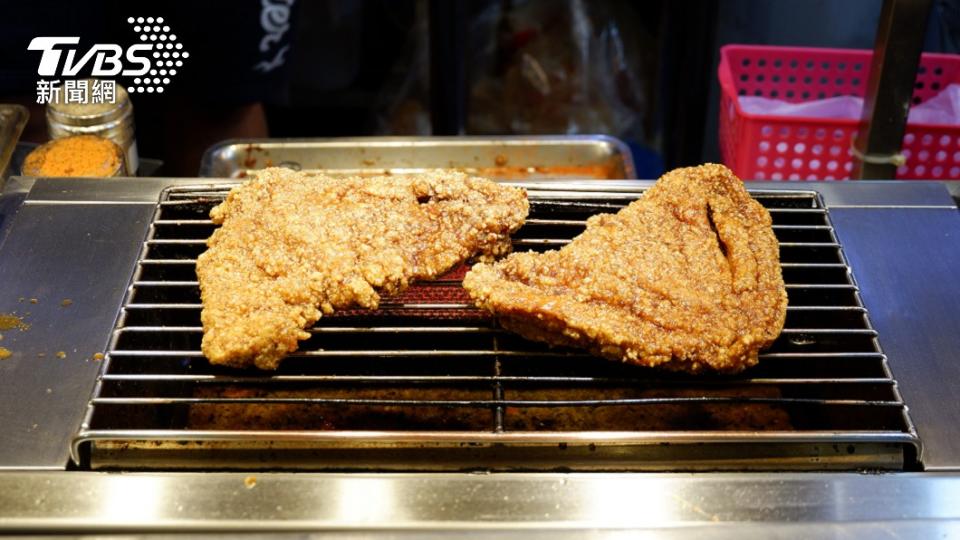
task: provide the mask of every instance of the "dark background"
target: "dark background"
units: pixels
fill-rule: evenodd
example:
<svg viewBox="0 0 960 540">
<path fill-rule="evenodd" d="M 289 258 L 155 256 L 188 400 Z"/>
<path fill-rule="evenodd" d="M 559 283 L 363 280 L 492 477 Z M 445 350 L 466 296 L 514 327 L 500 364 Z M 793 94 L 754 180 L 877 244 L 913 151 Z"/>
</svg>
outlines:
<svg viewBox="0 0 960 540">
<path fill-rule="evenodd" d="M 634 150 L 640 177 L 656 177 L 664 168 L 719 160 L 716 119 L 719 93 L 716 77 L 719 46 L 730 43 L 872 48 L 881 0 L 682 0 L 631 2 L 611 0 L 471 0 L 462 2 L 466 86 L 466 134 L 605 133 L 623 138 Z M 310 137 L 374 135 L 426 135 L 430 133 L 429 25 L 427 0 L 314 0 L 294 4 L 282 44 L 290 46 L 283 66 L 266 75 L 250 70 L 260 54 L 262 3 L 258 1 L 196 2 L 0 2 L 0 101 L 34 102 L 38 53 L 26 51 L 26 42 L 38 35 L 81 35 L 86 43 L 103 42 L 132 43 L 125 18 L 142 14 L 164 15 L 193 56 L 164 95 L 133 95 L 140 155 L 165 160 L 166 174 L 195 175 L 200 153 L 216 141 L 235 136 Z M 960 33 L 960 0 L 936 0 L 925 33 L 925 50 L 956 53 Z M 24 138 L 40 142 L 46 137 L 42 110 L 33 104 L 33 121 Z"/>
</svg>

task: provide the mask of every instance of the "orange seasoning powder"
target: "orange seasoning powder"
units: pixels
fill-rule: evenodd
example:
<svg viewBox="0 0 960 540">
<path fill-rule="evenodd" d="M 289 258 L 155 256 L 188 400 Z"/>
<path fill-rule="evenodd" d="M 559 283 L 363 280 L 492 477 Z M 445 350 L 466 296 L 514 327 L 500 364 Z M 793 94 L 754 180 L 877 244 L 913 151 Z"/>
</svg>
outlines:
<svg viewBox="0 0 960 540">
<path fill-rule="evenodd" d="M 58 177 L 105 177 L 116 176 L 123 168 L 122 151 L 115 143 L 107 139 L 93 135 L 78 135 L 53 140 L 33 150 L 24 160 L 23 174 L 29 176 Z"/>
</svg>

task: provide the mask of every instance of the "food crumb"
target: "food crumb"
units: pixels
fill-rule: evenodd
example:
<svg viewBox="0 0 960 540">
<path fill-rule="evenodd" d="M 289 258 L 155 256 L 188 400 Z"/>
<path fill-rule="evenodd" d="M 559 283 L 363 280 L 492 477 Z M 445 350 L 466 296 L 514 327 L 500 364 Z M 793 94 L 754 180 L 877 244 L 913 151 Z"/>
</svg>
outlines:
<svg viewBox="0 0 960 540">
<path fill-rule="evenodd" d="M 0 360 L 4 360 L 8 358 L 12 355 L 12 353 L 9 349 L 2 347 L 0 347 Z"/>
<path fill-rule="evenodd" d="M 42 352 L 38 352 L 37 355 L 39 357 L 45 357 L 46 355 L 46 353 Z"/>
<path fill-rule="evenodd" d="M 94 354 L 93 355 L 93 360 L 98 361 L 100 361 L 104 359 L 104 354 L 99 352 Z"/>
<path fill-rule="evenodd" d="M 37 298 L 30 298 L 29 301 L 32 304 L 38 304 L 38 302 L 39 302 Z"/>
<path fill-rule="evenodd" d="M 46 388 L 46 392 L 47 394 L 51 394 L 52 393 L 52 389 L 50 388 Z"/>
<path fill-rule="evenodd" d="M 501 167 L 506 165 L 508 161 L 507 157 L 503 155 L 498 154 L 497 156 L 496 154 L 494 161 L 495 165 Z"/>
<path fill-rule="evenodd" d="M 66 352 L 64 351 L 58 351 L 56 354 L 57 358 L 63 359 L 66 358 Z"/>
<path fill-rule="evenodd" d="M 256 486 L 257 481 L 255 476 L 248 476 L 244 479 L 244 483 L 247 489 L 251 489 Z"/>
<path fill-rule="evenodd" d="M 61 305 L 63 307 L 67 307 L 71 305 L 72 305 L 73 302 L 70 298 L 62 300 Z"/>
<path fill-rule="evenodd" d="M 0 314 L 0 330 L 18 329 L 22 331 L 29 329 L 30 325 L 24 322 L 21 317 L 11 314 Z"/>
</svg>

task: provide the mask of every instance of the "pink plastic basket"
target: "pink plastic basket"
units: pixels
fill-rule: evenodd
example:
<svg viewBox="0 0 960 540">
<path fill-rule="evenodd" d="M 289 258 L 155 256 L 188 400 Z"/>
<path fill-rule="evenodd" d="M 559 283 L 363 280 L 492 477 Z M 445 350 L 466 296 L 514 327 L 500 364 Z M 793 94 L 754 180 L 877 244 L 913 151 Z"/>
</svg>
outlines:
<svg viewBox="0 0 960 540">
<path fill-rule="evenodd" d="M 738 95 L 764 96 L 795 103 L 843 95 L 863 96 L 873 51 L 762 46 L 728 45 L 721 48 L 719 75 L 721 94 L 719 141 L 723 160 L 740 178 L 763 180 L 840 180 L 849 178 L 855 163 L 850 144 L 858 129 L 859 121 L 851 120 L 774 116 L 745 113 L 739 104 Z M 960 179 L 960 126 L 910 123 L 901 148 L 907 162 L 897 169 L 897 179 Z M 934 96 L 951 83 L 960 83 L 960 56 L 925 53 L 921 58 L 912 103 L 920 103 Z"/>
</svg>

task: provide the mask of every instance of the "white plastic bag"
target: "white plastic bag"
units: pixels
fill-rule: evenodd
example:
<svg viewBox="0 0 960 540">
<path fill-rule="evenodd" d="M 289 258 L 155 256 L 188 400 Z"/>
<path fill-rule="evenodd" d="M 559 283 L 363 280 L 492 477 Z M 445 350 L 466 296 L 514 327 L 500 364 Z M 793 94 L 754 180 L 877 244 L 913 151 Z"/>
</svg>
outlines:
<svg viewBox="0 0 960 540">
<path fill-rule="evenodd" d="M 830 119 L 845 119 L 860 120 L 864 99 L 854 96 L 842 96 L 799 103 L 791 103 L 776 99 L 751 96 L 739 96 L 739 102 L 744 111 L 751 114 Z M 960 125 L 960 84 L 951 84 L 937 95 L 920 104 L 911 107 L 908 117 L 908 123 L 951 125 Z"/>
<path fill-rule="evenodd" d="M 739 96 L 740 104 L 744 111 L 751 114 L 773 115 L 778 116 L 835 119 L 860 119 L 863 103 L 862 98 L 851 96 L 842 96 L 799 103 L 790 103 L 777 99 L 749 96 Z"/>
<path fill-rule="evenodd" d="M 960 125 L 960 84 L 951 84 L 937 95 L 918 105 L 913 106 L 909 112 L 908 123 L 939 124 Z"/>
</svg>

